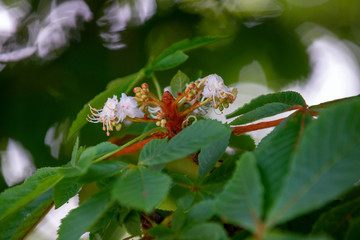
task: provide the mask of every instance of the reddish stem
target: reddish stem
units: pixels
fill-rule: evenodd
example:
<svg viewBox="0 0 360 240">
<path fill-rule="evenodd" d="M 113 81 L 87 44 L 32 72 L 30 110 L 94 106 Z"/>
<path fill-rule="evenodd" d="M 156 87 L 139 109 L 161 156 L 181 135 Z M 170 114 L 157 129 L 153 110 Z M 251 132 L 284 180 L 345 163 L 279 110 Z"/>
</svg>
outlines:
<svg viewBox="0 0 360 240">
<path fill-rule="evenodd" d="M 236 127 L 232 127 L 233 131 L 231 132 L 236 135 L 241 135 L 245 133 L 253 131 L 267 128 L 276 126 L 280 124 L 285 118 L 280 119 L 266 122 L 262 122 L 254 124 L 243 126 Z"/>
<path fill-rule="evenodd" d="M 121 156 L 131 154 L 136 152 L 140 150 L 149 142 L 154 139 L 158 139 L 160 137 L 156 136 L 154 136 L 149 138 L 148 138 L 139 142 L 133 144 L 119 151 L 111 156 L 112 157 L 117 156 Z"/>
</svg>

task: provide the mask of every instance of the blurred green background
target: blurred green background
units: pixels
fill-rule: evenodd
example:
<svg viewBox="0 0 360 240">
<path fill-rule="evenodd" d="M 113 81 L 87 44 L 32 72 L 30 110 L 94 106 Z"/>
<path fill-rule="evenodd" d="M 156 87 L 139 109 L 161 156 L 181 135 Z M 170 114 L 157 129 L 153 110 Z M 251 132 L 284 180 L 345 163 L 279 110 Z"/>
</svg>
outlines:
<svg viewBox="0 0 360 240">
<path fill-rule="evenodd" d="M 78 111 L 97 94 L 104 90 L 107 83 L 112 80 L 135 72 L 145 65 L 149 58 L 154 57 L 171 44 L 182 39 L 200 36 L 231 36 L 228 39 L 188 53 L 191 58 L 178 68 L 194 80 L 200 71 L 204 75 L 215 73 L 223 77 L 226 83 L 247 82 L 260 83 L 271 91 L 277 91 L 293 83 L 301 81 L 306 82 L 313 71 L 315 62 L 311 60 L 309 49 L 316 40 L 327 36 L 334 40 L 336 44 L 344 44 L 342 48 L 352 61 L 352 68 L 356 75 L 359 67 L 360 21 L 360 1 L 356 0 L 159 0 L 137 0 L 101 1 L 97 0 L 55 1 L 22 1 L 2 0 L 0 4 L 0 87 L 0 143 L 2 175 L 0 177 L 0 191 L 15 183 L 20 182 L 36 168 L 61 165 L 67 162 L 72 149 L 74 138 L 67 141 L 67 132 Z M 99 126 L 88 124 L 79 134 L 82 145 L 92 145 L 108 139 Z M 23 152 L 35 165 L 26 165 L 21 173 L 9 167 L 16 152 Z M 157 73 L 161 86 L 165 87 L 178 69 Z M 239 78 L 239 74 L 245 66 L 253 66 L 254 61 L 258 67 L 245 78 Z M 258 79 L 259 74 L 265 76 L 265 81 Z M 13 177 L 10 183 L 4 180 Z"/>
</svg>

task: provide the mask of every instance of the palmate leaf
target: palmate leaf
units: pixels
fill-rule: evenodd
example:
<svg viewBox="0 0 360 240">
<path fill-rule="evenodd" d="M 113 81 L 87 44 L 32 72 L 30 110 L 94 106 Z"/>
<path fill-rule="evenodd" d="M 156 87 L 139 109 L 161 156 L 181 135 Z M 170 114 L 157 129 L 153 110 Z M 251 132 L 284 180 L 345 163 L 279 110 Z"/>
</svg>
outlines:
<svg viewBox="0 0 360 240">
<path fill-rule="evenodd" d="M 318 119 L 313 121 L 305 130 L 296 153 L 292 162 L 288 176 L 285 180 L 285 183 L 268 215 L 266 222 L 268 228 L 320 207 L 336 197 L 349 188 L 358 180 L 360 171 L 360 163 L 359 159 L 360 153 L 360 115 L 357 113 L 360 108 L 360 101 L 355 101 L 347 103 L 340 104 L 323 112 Z"/>
<path fill-rule="evenodd" d="M 313 226 L 312 231 L 313 234 L 320 233 L 325 233 L 330 236 L 331 236 L 335 239 L 341 240 L 344 239 L 345 234 L 350 224 L 350 220 L 356 218 L 360 218 L 360 198 L 345 203 L 335 207 L 324 213 L 320 216 Z"/>
<path fill-rule="evenodd" d="M 177 95 L 177 93 L 181 93 L 185 90 L 186 86 L 186 84 L 190 82 L 190 80 L 187 75 L 182 72 L 179 69 L 178 71 L 172 79 L 170 83 L 171 91 L 172 95 L 176 97 Z"/>
<path fill-rule="evenodd" d="M 170 187 L 171 180 L 169 176 L 163 173 L 155 171 L 150 170 L 143 167 L 136 167 L 123 176 L 119 180 L 115 185 L 112 191 L 113 198 L 117 200 L 121 205 L 149 212 L 155 208 L 166 197 Z"/>
<path fill-rule="evenodd" d="M 182 51 L 179 50 L 165 57 L 155 61 L 154 62 L 151 68 L 152 71 L 160 71 L 170 69 L 175 67 L 181 64 L 187 60 L 188 59 L 188 55 L 187 55 Z"/>
<path fill-rule="evenodd" d="M 134 74 L 121 78 L 117 79 L 113 81 L 108 85 L 107 89 L 96 96 L 86 104 L 84 105 L 82 109 L 78 114 L 76 118 L 73 122 L 70 128 L 69 132 L 68 139 L 70 138 L 85 125 L 88 121 L 86 120 L 87 116 L 90 112 L 88 104 L 90 104 L 94 107 L 98 108 L 102 108 L 104 103 L 106 102 L 107 98 L 112 98 L 114 95 L 121 96 L 121 93 L 126 93 L 130 92 L 135 85 L 145 76 L 143 68 L 140 71 Z"/>
<path fill-rule="evenodd" d="M 12 214 L 16 212 L 28 204 L 36 198 L 48 190 L 61 180 L 64 177 L 57 173 L 58 168 L 43 168 L 36 171 L 34 175 L 30 176 L 23 184 L 10 188 L 6 190 L 0 194 L 0 221 L 2 221 Z"/>
<path fill-rule="evenodd" d="M 88 199 L 81 205 L 78 208 L 74 209 L 63 219 L 58 232 L 59 234 L 58 240 L 78 240 L 82 234 L 89 230 L 101 217 L 105 213 L 107 209 L 110 205 L 110 197 L 109 191 L 103 191 L 95 194 Z"/>
<path fill-rule="evenodd" d="M 264 95 L 262 95 L 252 100 L 250 103 L 246 104 L 233 112 L 232 113 L 227 115 L 226 118 L 230 118 L 243 114 L 247 113 L 261 107 L 265 106 L 266 104 L 277 103 L 294 106 L 295 105 L 306 106 L 305 100 L 302 97 L 299 93 L 291 91 L 286 91 L 284 92 L 275 93 Z M 276 105 L 270 105 L 269 109 L 276 108 L 273 106 L 278 106 Z M 278 107 L 281 106 L 280 104 Z M 282 107 L 285 108 L 285 106 Z"/>
<path fill-rule="evenodd" d="M 53 191 L 49 190 L 44 193 L 25 206 L 20 209 L 10 216 L 0 222 L 0 240 L 21 239 L 33 229 L 42 217 L 42 215 L 48 211 L 50 206 L 52 206 L 52 192 Z"/>
<path fill-rule="evenodd" d="M 119 147 L 118 146 L 109 142 L 103 142 L 94 146 L 86 148 L 82 153 L 79 158 L 75 165 L 76 166 L 69 166 L 71 167 L 66 166 L 59 169 L 59 173 L 60 173 L 67 177 L 74 177 L 79 176 L 83 174 L 85 174 L 92 162 L 94 160 L 100 157 L 117 149 Z"/>
<path fill-rule="evenodd" d="M 242 115 L 231 122 L 230 125 L 239 125 L 248 123 L 264 118 L 276 115 L 292 108 L 293 106 L 288 104 L 278 103 L 269 103 L 257 108 Z"/>
<path fill-rule="evenodd" d="M 296 114 L 298 115 L 291 116 L 274 129 L 271 133 L 262 140 L 255 151 L 255 154 L 262 178 L 265 189 L 265 209 L 269 208 L 272 204 L 282 188 L 285 176 L 289 170 L 292 157 L 296 149 L 301 138 L 301 136 L 307 123 L 311 120 L 311 117 L 303 114 Z"/>
<path fill-rule="evenodd" d="M 30 233 L 43 218 L 51 209 L 53 206 L 53 202 L 51 199 L 47 201 L 38 206 L 31 214 L 26 217 L 26 218 L 21 224 L 16 231 L 11 237 L 11 240 L 13 240 L 24 239 L 26 235 Z"/>
<path fill-rule="evenodd" d="M 186 225 L 189 226 L 196 224 L 202 223 L 210 219 L 214 214 L 214 201 L 212 200 L 204 200 L 194 205 L 189 211 L 186 217 Z"/>
<path fill-rule="evenodd" d="M 78 182 L 83 183 L 88 183 L 101 180 L 115 175 L 121 172 L 128 164 L 118 161 L 101 161 L 103 162 L 96 163 L 91 165 L 86 173 L 87 174 L 82 175 L 78 178 Z"/>
<path fill-rule="evenodd" d="M 211 143 L 229 134 L 231 130 L 228 126 L 221 123 L 215 120 L 201 120 L 188 127 L 183 130 L 169 141 L 166 145 L 159 145 L 156 149 L 151 145 L 146 144 L 142 151 L 139 162 L 146 165 L 153 165 L 167 163 L 180 158 L 184 157 L 197 151 L 201 148 L 207 146 Z M 153 147 L 152 151 L 148 151 L 149 146 Z"/>
<path fill-rule="evenodd" d="M 228 133 L 228 134 L 206 147 L 202 148 L 200 153 L 198 157 L 199 167 L 199 179 L 204 177 L 207 173 L 209 173 L 221 156 L 225 151 L 225 150 L 228 145 L 231 132 Z"/>
<path fill-rule="evenodd" d="M 224 240 L 228 239 L 227 235 L 224 229 L 221 225 L 214 223 L 201 223 L 203 224 L 196 225 L 189 229 L 185 231 L 179 236 L 179 240 L 205 240 L 203 239 L 210 240 Z"/>
<path fill-rule="evenodd" d="M 350 224 L 347 232 L 346 233 L 345 238 L 346 240 L 350 240 L 357 239 L 360 235 L 360 217 L 358 217 L 351 220 L 350 219 Z"/>
<path fill-rule="evenodd" d="M 331 101 L 321 103 L 317 105 L 311 106 L 308 108 L 310 109 L 318 111 L 319 110 L 328 108 L 333 106 L 341 102 L 345 102 L 352 101 L 358 99 L 360 99 L 360 95 L 356 95 L 358 96 L 349 97 L 340 99 L 338 99 Z"/>
<path fill-rule="evenodd" d="M 82 185 L 77 182 L 77 177 L 73 177 L 71 178 L 64 178 L 54 186 L 53 192 L 53 196 L 56 209 L 60 207 L 64 204 L 71 198 L 76 195 Z"/>
<path fill-rule="evenodd" d="M 263 194 L 264 190 L 260 179 L 260 175 L 256 166 L 256 162 L 254 154 L 249 152 L 242 155 L 241 159 L 237 162 L 237 166 L 233 176 L 225 186 L 223 192 L 219 195 L 215 201 L 215 211 L 221 216 L 231 223 L 234 223 L 251 231 L 256 233 L 257 225 L 261 219 L 262 215 Z"/>
<path fill-rule="evenodd" d="M 260 239 L 265 240 L 329 240 L 331 239 L 325 236 L 307 236 L 295 234 L 289 233 L 279 233 L 275 232 L 273 233 L 268 233 L 262 238 Z M 255 238 L 253 239 L 255 240 Z"/>
</svg>

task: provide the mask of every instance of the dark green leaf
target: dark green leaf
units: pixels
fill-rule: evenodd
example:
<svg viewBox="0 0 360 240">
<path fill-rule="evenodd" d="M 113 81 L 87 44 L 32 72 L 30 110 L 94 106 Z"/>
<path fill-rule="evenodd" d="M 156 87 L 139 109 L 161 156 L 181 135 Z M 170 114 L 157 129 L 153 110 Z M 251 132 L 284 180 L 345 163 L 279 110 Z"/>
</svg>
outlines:
<svg viewBox="0 0 360 240">
<path fill-rule="evenodd" d="M 96 223 L 91 227 L 90 232 L 90 239 L 99 239 L 103 240 L 110 239 L 119 239 L 124 235 L 126 231 L 125 228 L 121 227 L 122 223 L 122 218 L 121 220 L 119 219 L 121 214 L 120 211 L 122 210 L 116 206 L 112 205 L 108 209 Z M 126 212 L 127 216 L 128 212 Z"/>
<path fill-rule="evenodd" d="M 229 124 L 234 125 L 239 125 L 248 123 L 264 118 L 276 115 L 285 111 L 292 108 L 293 106 L 288 104 L 278 103 L 269 103 L 257 108 L 242 115 L 234 120 Z"/>
<path fill-rule="evenodd" d="M 21 224 L 13 235 L 11 236 L 11 240 L 15 240 L 22 239 L 33 230 L 34 230 L 36 226 L 42 219 L 50 210 L 53 206 L 53 202 L 51 198 L 49 200 L 45 202 L 40 205 L 29 215 L 26 218 Z"/>
<path fill-rule="evenodd" d="M 307 116 L 302 114 L 292 116 L 284 121 L 278 126 L 267 136 L 262 140 L 255 151 L 255 155 L 257 160 L 260 171 L 265 189 L 265 207 L 266 209 L 270 207 L 279 193 L 283 185 L 285 176 L 289 170 L 292 157 L 297 147 L 301 137 L 301 135 L 304 130 Z"/>
<path fill-rule="evenodd" d="M 170 69 L 175 67 L 181 64 L 187 60 L 188 59 L 188 55 L 187 55 L 182 51 L 177 51 L 159 60 L 155 60 L 152 66 L 151 70 L 154 71 L 160 71 Z"/>
<path fill-rule="evenodd" d="M 15 237 L 15 239 L 20 239 L 30 232 L 41 219 L 42 215 L 46 213 L 50 209 L 48 209 L 51 204 L 52 206 L 52 192 L 50 189 L 25 206 L 20 209 L 16 212 L 10 216 L 1 221 L 0 222 L 0 240 L 8 240 Z"/>
<path fill-rule="evenodd" d="M 99 192 L 89 198 L 81 205 L 77 208 L 72 210 L 62 221 L 59 231 L 58 230 L 59 235 L 58 240 L 78 240 L 82 234 L 89 230 L 106 211 L 110 204 L 110 200 L 108 191 L 102 191 L 104 192 Z"/>
<path fill-rule="evenodd" d="M 177 93 L 181 93 L 185 90 L 186 86 L 186 84 L 190 82 L 190 80 L 186 74 L 185 74 L 179 70 L 178 71 L 174 77 L 172 79 L 170 83 L 170 84 L 172 95 L 176 97 L 177 95 Z"/>
<path fill-rule="evenodd" d="M 263 187 L 260 179 L 260 175 L 256 166 L 255 156 L 249 152 L 242 155 L 241 159 L 237 162 L 237 166 L 233 176 L 232 177 L 225 187 L 223 192 L 219 195 L 215 202 L 215 211 L 221 216 L 225 218 L 230 222 L 235 223 L 254 232 L 256 231 L 258 222 L 261 220 L 262 215 L 263 193 Z"/>
<path fill-rule="evenodd" d="M 269 213 L 267 221 L 268 228 L 272 226 L 313 210 L 322 206 L 352 186 L 359 178 L 360 161 L 358 161 L 360 153 L 359 143 L 360 145 L 360 115 L 357 113 L 360 106 L 359 100 L 349 103 L 340 104 L 323 112 L 318 119 L 312 122 L 305 130 L 297 151 L 292 162 L 289 174 L 286 180 L 283 188 Z"/>
<path fill-rule="evenodd" d="M 218 139 L 228 135 L 231 130 L 228 126 L 221 123 L 215 120 L 201 120 L 188 127 L 183 130 L 169 141 L 165 146 L 162 145 L 157 147 L 150 155 L 142 154 L 141 153 L 139 162 L 143 164 L 152 165 L 166 163 L 170 162 L 176 159 L 179 159 L 193 153 L 197 151 L 201 148 L 207 146 Z"/>
<path fill-rule="evenodd" d="M 235 161 L 239 159 L 238 155 L 234 156 L 231 156 L 224 160 L 225 161 L 210 174 L 202 180 L 202 184 L 221 183 L 228 181 L 231 177 L 236 167 Z"/>
<path fill-rule="evenodd" d="M 60 207 L 64 204 L 71 198 L 76 195 L 79 190 L 81 186 L 81 184 L 77 183 L 77 177 L 72 177 L 74 178 L 64 178 L 54 186 L 53 192 L 53 196 L 56 209 Z"/>
<path fill-rule="evenodd" d="M 358 96 L 349 97 L 335 100 L 322 103 L 309 107 L 309 109 L 315 110 L 319 110 L 328 108 L 333 106 L 341 102 L 344 102 L 356 100 L 360 98 L 360 95 L 356 95 Z"/>
<path fill-rule="evenodd" d="M 225 151 L 225 150 L 228 145 L 231 132 L 227 132 L 229 133 L 218 140 L 214 142 L 208 146 L 201 149 L 201 151 L 198 157 L 199 167 L 199 179 L 203 178 L 207 174 L 212 170 L 216 163 Z"/>
<path fill-rule="evenodd" d="M 255 141 L 248 135 L 238 135 L 240 136 L 235 135 L 231 135 L 229 142 L 229 147 L 239 151 L 253 151 L 256 147 Z"/>
<path fill-rule="evenodd" d="M 174 215 L 172 217 L 171 229 L 177 232 L 181 230 L 185 222 L 186 217 L 185 214 L 184 209 L 180 206 L 178 206 L 178 207 L 174 213 Z"/>
<path fill-rule="evenodd" d="M 167 138 L 165 139 L 154 139 L 147 143 L 143 148 L 140 153 L 139 160 L 140 162 L 144 160 L 145 159 L 152 159 L 157 158 L 157 157 L 159 153 L 160 152 L 164 151 L 167 143 Z"/>
<path fill-rule="evenodd" d="M 343 240 L 346 232 L 349 226 L 349 222 L 350 220 L 360 216 L 360 198 L 354 200 L 340 205 L 322 214 L 313 226 L 312 233 L 325 233 L 328 235 L 333 237 L 334 239 Z"/>
<path fill-rule="evenodd" d="M 86 120 L 87 116 L 90 112 L 88 104 L 89 104 L 93 107 L 102 108 L 107 99 L 115 95 L 121 96 L 121 93 L 126 93 L 130 92 L 135 85 L 145 76 L 143 68 L 139 72 L 117 80 L 109 85 L 107 89 L 96 96 L 86 104 L 84 106 L 75 119 L 72 124 L 69 131 L 68 139 L 71 137 L 85 125 L 88 121 Z"/>
<path fill-rule="evenodd" d="M 208 220 L 213 216 L 214 212 L 214 206 L 213 208 L 214 202 L 211 200 L 204 200 L 194 205 L 189 211 L 187 215 L 186 222 L 187 226 L 192 225 L 202 223 Z"/>
<path fill-rule="evenodd" d="M 67 177 L 73 177 L 85 174 L 91 164 L 92 161 L 104 155 L 117 149 L 119 147 L 118 146 L 109 142 L 103 142 L 99 144 L 85 149 L 80 156 L 79 159 L 74 167 L 64 167 L 60 169 L 59 170 L 60 173 Z"/>
<path fill-rule="evenodd" d="M 121 172 L 128 164 L 122 162 L 116 161 L 104 161 L 102 162 L 96 163 L 91 165 L 88 170 L 85 174 L 79 177 L 78 182 L 85 183 L 89 183 L 95 181 L 103 180 L 103 179 L 111 177 Z"/>
<path fill-rule="evenodd" d="M 128 233 L 134 236 L 138 236 L 141 235 L 141 227 L 140 216 L 138 212 L 136 211 L 131 211 L 127 216 L 124 221 L 124 224 Z"/>
<path fill-rule="evenodd" d="M 324 236 L 305 236 L 296 234 L 286 233 L 268 233 L 261 239 L 264 240 L 330 240 L 330 239 Z"/>
<path fill-rule="evenodd" d="M 214 223 L 204 223 L 202 224 L 196 225 L 184 232 L 180 235 L 179 240 L 205 240 L 203 239 L 210 240 L 224 240 L 228 239 L 225 231 L 221 225 Z"/>
<path fill-rule="evenodd" d="M 171 236 L 175 234 L 173 230 L 168 227 L 167 227 L 163 225 L 159 225 L 154 227 L 150 229 L 149 229 L 148 233 L 153 236 L 160 237 L 162 237 Z"/>
<path fill-rule="evenodd" d="M 230 118 L 231 118 L 251 111 L 270 103 L 282 103 L 288 105 L 295 105 L 306 106 L 306 104 L 304 100 L 300 94 L 296 92 L 288 91 L 285 92 L 273 93 L 272 94 L 262 95 L 252 100 L 250 103 L 246 104 L 233 112 L 233 113 L 229 114 L 225 117 Z"/>
<path fill-rule="evenodd" d="M 127 175 L 119 179 L 112 192 L 113 197 L 122 205 L 137 209 L 142 210 L 149 212 L 155 208 L 166 197 L 169 190 L 171 181 L 170 177 L 163 173 L 154 171 L 141 167 L 136 167 L 127 173 Z"/>
<path fill-rule="evenodd" d="M 36 198 L 48 190 L 52 187 L 63 178 L 61 175 L 57 173 L 57 168 L 43 168 L 36 171 L 34 175 L 30 176 L 23 184 L 10 188 L 6 190 L 0 194 L 0 221 L 4 220 L 5 218 L 14 213 L 28 204 Z"/>
<path fill-rule="evenodd" d="M 357 217 L 357 218 L 350 220 L 350 224 L 347 232 L 345 236 L 345 240 L 350 240 L 359 239 L 360 235 L 360 217 Z"/>
<path fill-rule="evenodd" d="M 79 137 L 77 137 L 74 146 L 72 153 L 71 161 L 70 162 L 72 166 L 74 166 L 76 162 L 78 155 L 79 141 Z"/>
<path fill-rule="evenodd" d="M 168 48 L 163 51 L 159 56 L 155 58 L 154 62 L 160 62 L 164 59 L 168 57 L 176 52 L 181 51 L 179 52 L 186 51 L 201 47 L 214 42 L 224 39 L 228 37 L 199 37 L 190 40 L 188 39 L 183 40 L 179 42 L 175 43 Z"/>
</svg>

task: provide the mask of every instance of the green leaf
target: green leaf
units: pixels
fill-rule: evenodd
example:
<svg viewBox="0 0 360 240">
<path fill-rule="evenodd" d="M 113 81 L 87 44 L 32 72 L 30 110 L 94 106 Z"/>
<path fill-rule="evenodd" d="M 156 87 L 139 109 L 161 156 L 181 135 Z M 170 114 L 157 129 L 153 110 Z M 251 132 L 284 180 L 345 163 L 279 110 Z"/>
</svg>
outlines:
<svg viewBox="0 0 360 240">
<path fill-rule="evenodd" d="M 83 106 L 82 110 L 78 113 L 76 118 L 73 122 L 70 128 L 69 132 L 68 139 L 72 137 L 79 130 L 89 122 L 86 120 L 87 116 L 90 112 L 88 104 L 92 105 L 92 107 L 102 108 L 105 102 L 114 95 L 121 96 L 121 93 L 127 93 L 132 90 L 132 89 L 140 80 L 144 78 L 145 74 L 143 69 L 136 73 L 116 80 L 116 81 L 109 84 L 107 89 L 96 96 L 86 104 Z"/>
<path fill-rule="evenodd" d="M 331 236 L 335 239 L 341 240 L 344 239 L 345 234 L 349 226 L 351 220 L 357 217 L 360 218 L 360 198 L 354 200 L 340 205 L 331 209 L 320 216 L 313 226 L 312 233 L 316 234 L 317 233 L 325 233 L 330 236 Z"/>
<path fill-rule="evenodd" d="M 74 166 L 76 162 L 78 156 L 79 142 L 79 137 L 77 137 L 74 146 L 72 153 L 71 161 L 70 162 L 72 166 Z"/>
<path fill-rule="evenodd" d="M 271 206 L 278 195 L 282 187 L 283 187 L 284 179 L 289 170 L 292 157 L 298 145 L 305 127 L 305 123 L 307 123 L 307 116 L 303 114 L 300 114 L 291 116 L 274 129 L 271 133 L 262 140 L 255 151 L 255 154 L 262 178 L 265 189 L 265 209 L 267 209 Z"/>
<path fill-rule="evenodd" d="M 276 115 L 292 108 L 293 106 L 288 104 L 278 103 L 269 103 L 257 108 L 242 115 L 234 120 L 229 124 L 234 125 L 239 125 L 248 123 L 264 118 Z"/>
<path fill-rule="evenodd" d="M 242 155 L 241 159 L 237 162 L 237 166 L 233 176 L 232 177 L 225 187 L 223 192 L 218 196 L 215 202 L 215 210 L 219 215 L 223 217 L 228 221 L 239 225 L 254 232 L 256 231 L 257 225 L 261 219 L 262 215 L 263 193 L 263 187 L 260 179 L 260 175 L 256 166 L 255 156 L 249 152 Z"/>
<path fill-rule="evenodd" d="M 142 234 L 141 229 L 141 225 L 140 216 L 138 212 L 136 211 L 131 211 L 127 216 L 124 221 L 124 225 L 125 225 L 127 232 L 133 236 L 138 236 Z"/>
<path fill-rule="evenodd" d="M 21 239 L 25 237 L 36 225 L 40 221 L 43 214 L 49 210 L 49 206 L 52 205 L 52 192 L 53 191 L 49 190 L 44 193 L 25 206 L 20 209 L 16 212 L 10 216 L 1 221 L 0 222 L 0 240 L 8 240 L 12 238 L 15 239 Z"/>
<path fill-rule="evenodd" d="M 185 222 L 186 216 L 184 210 L 181 206 L 178 206 L 178 207 L 174 213 L 173 217 L 172 215 L 171 229 L 177 232 L 181 230 Z"/>
<path fill-rule="evenodd" d="M 184 232 L 179 236 L 179 240 L 205 240 L 203 239 L 210 240 L 224 240 L 228 239 L 225 231 L 221 225 L 214 223 L 204 223 L 202 224 L 196 225 Z"/>
<path fill-rule="evenodd" d="M 77 177 L 74 177 L 70 178 L 64 178 L 54 186 L 53 192 L 53 196 L 55 205 L 55 209 L 59 208 L 60 207 L 64 204 L 71 198 L 76 195 L 82 185 L 78 183 L 77 182 Z"/>
<path fill-rule="evenodd" d="M 360 107 L 360 101 L 355 101 L 350 103 L 340 104 L 323 112 L 318 119 L 313 121 L 305 130 L 296 153 L 292 162 L 289 174 L 285 181 L 284 188 L 280 192 L 274 204 L 269 213 L 267 221 L 267 227 L 271 227 L 276 224 L 286 221 L 320 207 L 327 203 L 352 186 L 359 178 L 360 161 L 359 161 L 360 150 L 359 146 L 360 142 L 360 116 L 357 112 Z"/>
<path fill-rule="evenodd" d="M 360 98 L 360 95 L 356 95 L 358 96 L 349 97 L 340 99 L 338 99 L 331 101 L 321 103 L 317 105 L 310 106 L 309 109 L 316 110 L 326 109 L 327 108 L 332 107 L 341 102 L 346 102 L 356 100 Z"/>
<path fill-rule="evenodd" d="M 91 165 L 88 170 L 85 174 L 79 177 L 78 182 L 83 183 L 88 183 L 105 179 L 113 176 L 121 172 L 124 168 L 128 166 L 128 164 L 122 162 L 116 161 L 104 161 L 102 162 L 96 163 Z"/>
<path fill-rule="evenodd" d="M 1 221 L 25 206 L 52 187 L 63 178 L 61 175 L 57 174 L 57 168 L 43 168 L 36 171 L 34 175 L 30 176 L 23 184 L 10 188 L 6 190 L 0 194 L 0 221 Z"/>
<path fill-rule="evenodd" d="M 201 148 L 207 146 L 218 139 L 228 135 L 231 130 L 228 126 L 221 123 L 215 120 L 201 120 L 188 127 L 183 130 L 169 141 L 165 146 L 162 145 L 153 150 L 150 155 L 144 153 L 140 155 L 140 163 L 148 165 L 152 165 L 166 163 L 170 162 L 176 159 L 179 159 L 193 153 L 197 151 Z"/>
<path fill-rule="evenodd" d="M 187 215 L 186 222 L 186 223 L 188 226 L 205 222 L 211 218 L 214 214 L 214 202 L 211 200 L 204 200 L 194 205 L 189 211 Z"/>
<path fill-rule="evenodd" d="M 238 135 L 240 136 L 235 135 L 231 135 L 230 138 L 229 143 L 229 147 L 230 147 L 238 151 L 253 151 L 256 147 L 255 141 L 248 135 Z"/>
<path fill-rule="evenodd" d="M 103 142 L 101 143 L 96 145 L 85 149 L 80 156 L 79 159 L 74 167 L 64 167 L 59 169 L 60 173 L 67 177 L 73 177 L 85 174 L 91 164 L 92 161 L 95 160 L 100 157 L 117 149 L 119 147 L 118 146 L 109 142 Z"/>
<path fill-rule="evenodd" d="M 220 40 L 226 39 L 228 37 L 200 37 L 189 40 L 188 38 L 179 42 L 175 43 L 168 48 L 163 51 L 159 56 L 154 59 L 154 63 L 156 62 L 160 62 L 164 59 L 172 55 L 177 52 L 187 51 L 204 46 L 208 44 L 210 44 Z"/>
<path fill-rule="evenodd" d="M 161 71 L 173 68 L 181 64 L 187 60 L 188 59 L 188 55 L 187 55 L 182 51 L 177 51 L 159 60 L 155 60 L 151 68 L 152 71 Z"/>
<path fill-rule="evenodd" d="M 156 159 L 159 153 L 159 152 L 164 151 L 167 143 L 167 138 L 165 139 L 154 139 L 147 143 L 141 151 L 140 153 L 139 160 L 140 162 L 144 160 L 145 159 Z"/>
<path fill-rule="evenodd" d="M 51 198 L 49 200 L 45 202 L 40 205 L 29 215 L 26 218 L 21 224 L 16 231 L 11 237 L 11 240 L 13 240 L 24 239 L 36 226 L 50 210 L 53 206 L 53 202 Z"/>
<path fill-rule="evenodd" d="M 78 240 L 82 234 L 89 230 L 106 211 L 110 204 L 109 191 L 103 191 L 97 193 L 89 198 L 81 205 L 78 208 L 71 210 L 69 214 L 63 219 L 58 232 L 59 234 L 58 240 Z"/>
<path fill-rule="evenodd" d="M 175 234 L 175 232 L 171 229 L 170 228 L 163 225 L 158 225 L 148 230 L 148 232 L 151 236 L 160 237 L 164 237 L 171 236 Z"/>
<path fill-rule="evenodd" d="M 350 224 L 347 232 L 345 236 L 345 240 L 351 240 L 358 239 L 360 235 L 360 217 L 357 217 L 357 218 L 350 220 Z"/>
<path fill-rule="evenodd" d="M 206 176 L 215 165 L 216 163 L 225 151 L 225 150 L 228 145 L 231 132 L 228 132 L 228 134 L 206 147 L 202 148 L 200 153 L 198 157 L 199 165 L 199 179 L 204 178 L 202 177 Z"/>
<path fill-rule="evenodd" d="M 269 233 L 265 235 L 266 236 L 260 239 L 265 240 L 304 240 L 329 240 L 331 239 L 324 236 L 305 236 L 296 234 L 288 233 Z"/>
<path fill-rule="evenodd" d="M 224 160 L 224 162 L 201 181 L 203 183 L 201 184 L 221 183 L 227 182 L 231 177 L 236 167 L 236 162 L 239 158 L 238 154 L 235 156 L 231 156 Z"/>
<path fill-rule="evenodd" d="M 178 71 L 172 79 L 170 83 L 171 91 L 172 95 L 176 97 L 177 95 L 177 93 L 181 93 L 185 90 L 186 86 L 186 84 L 190 82 L 190 80 L 187 75 L 182 72 L 179 69 Z"/>
<path fill-rule="evenodd" d="M 166 197 L 169 190 L 171 181 L 170 177 L 165 174 L 147 169 L 143 167 L 136 167 L 130 171 L 123 177 L 119 179 L 112 191 L 113 198 L 117 200 L 121 204 L 133 208 L 144 211 L 149 212 L 155 208 Z"/>
<path fill-rule="evenodd" d="M 285 91 L 287 92 L 271 93 L 273 94 L 262 95 L 252 100 L 250 103 L 246 104 L 233 112 L 233 113 L 227 115 L 226 118 L 230 118 L 243 114 L 247 113 L 254 110 L 267 104 L 274 103 L 281 103 L 287 105 L 295 105 L 306 106 L 305 100 L 302 97 L 299 93 L 291 91 Z"/>
</svg>

